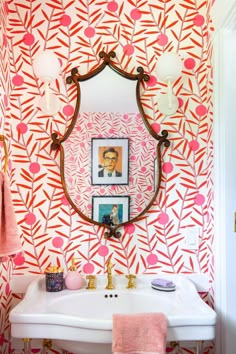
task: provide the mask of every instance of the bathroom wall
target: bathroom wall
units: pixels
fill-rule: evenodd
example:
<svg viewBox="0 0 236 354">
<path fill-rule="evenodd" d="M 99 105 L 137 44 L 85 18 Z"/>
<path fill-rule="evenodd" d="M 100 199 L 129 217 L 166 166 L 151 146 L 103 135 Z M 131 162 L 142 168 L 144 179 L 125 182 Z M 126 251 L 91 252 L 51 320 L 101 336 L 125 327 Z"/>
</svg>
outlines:
<svg viewBox="0 0 236 354">
<path fill-rule="evenodd" d="M 4 117 L 6 116 L 8 108 L 8 98 L 11 88 L 10 73 L 9 50 L 7 43 L 7 12 L 8 14 L 7 7 L 3 0 L 0 4 L 0 135 L 9 133 L 9 126 L 4 124 Z M 10 348 L 10 336 L 8 316 L 11 306 L 11 296 L 10 281 L 12 273 L 12 262 L 8 257 L 0 258 L 0 353 L 4 354 L 9 352 Z M 0 168 L 5 163 L 4 157 L 3 142 L 0 141 Z"/>
<path fill-rule="evenodd" d="M 5 110 L 5 132 L 9 140 L 9 150 L 10 154 L 9 173 L 12 183 L 12 193 L 24 251 L 14 258 L 13 275 L 41 274 L 50 263 L 57 263 L 67 269 L 69 258 L 76 256 L 78 268 L 82 273 L 103 273 L 107 257 L 112 255 L 115 273 L 207 273 L 212 284 L 214 280 L 213 243 L 213 190 L 212 89 L 211 36 L 213 30 L 210 13 L 212 1 L 199 0 L 161 1 L 152 0 L 104 1 L 97 0 L 86 2 L 51 0 L 45 1 L 34 0 L 23 2 L 11 1 L 5 5 L 4 12 L 8 12 L 9 21 L 4 42 L 9 53 L 10 81 L 4 78 L 6 97 L 4 103 L 1 95 L 1 104 Z M 73 112 L 74 101 L 71 92 L 65 84 L 65 79 L 75 65 L 82 75 L 98 65 L 98 53 L 103 49 L 107 51 L 115 50 L 121 68 L 132 71 L 140 64 L 151 77 L 147 86 L 150 96 L 148 103 L 150 111 L 150 122 L 157 131 L 168 129 L 171 142 L 171 148 L 162 150 L 163 176 L 159 196 L 150 211 L 142 221 L 125 227 L 121 240 L 104 240 L 102 228 L 95 227 L 82 220 L 69 205 L 64 195 L 60 179 L 59 164 L 59 153 L 50 149 L 50 134 L 55 131 L 63 134 Z M 180 54 L 184 63 L 183 77 L 175 84 L 174 90 L 179 100 L 179 109 L 173 116 L 167 117 L 159 113 L 156 96 L 166 88 L 157 80 L 155 71 L 157 58 L 163 51 L 174 51 Z M 34 76 L 32 62 L 38 52 L 50 48 L 58 57 L 61 64 L 61 75 L 52 87 L 61 102 L 61 111 L 55 116 L 45 116 L 38 107 L 38 100 L 43 91 L 42 83 Z M 184 239 L 187 230 L 198 228 L 199 246 L 197 250 L 186 250 Z M 207 300 L 213 304 L 213 287 Z M 4 288 L 8 280 L 1 276 Z M 2 70 L 1 77 L 7 74 Z M 0 295 L 5 291 L 1 287 Z M 211 345 L 206 352 L 211 352 Z"/>
</svg>

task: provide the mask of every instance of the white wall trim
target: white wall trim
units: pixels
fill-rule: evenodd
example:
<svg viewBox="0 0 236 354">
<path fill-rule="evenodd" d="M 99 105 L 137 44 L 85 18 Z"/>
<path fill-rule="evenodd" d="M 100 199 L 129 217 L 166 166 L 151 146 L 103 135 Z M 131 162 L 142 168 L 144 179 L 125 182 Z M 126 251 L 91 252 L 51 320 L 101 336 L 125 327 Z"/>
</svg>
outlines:
<svg viewBox="0 0 236 354">
<path fill-rule="evenodd" d="M 212 15 L 215 28 L 216 32 L 219 30 L 224 29 L 232 30 L 235 28 L 236 24 L 236 0 L 216 0 L 214 6 L 213 5 Z"/>
<path fill-rule="evenodd" d="M 226 345 L 225 341 L 224 322 L 226 311 L 226 263 L 225 216 L 225 195 L 224 191 L 225 181 L 225 171 L 224 167 L 226 142 L 225 139 L 225 126 L 222 117 L 224 117 L 223 111 L 224 103 L 224 87 L 223 83 L 224 75 L 224 66 L 222 54 L 224 50 L 224 36 L 222 30 L 215 35 L 213 46 L 214 44 L 214 152 L 215 160 L 214 158 L 215 181 L 214 185 L 215 189 L 215 256 L 215 309 L 217 313 L 216 344 L 216 354 L 222 354 Z"/>
</svg>

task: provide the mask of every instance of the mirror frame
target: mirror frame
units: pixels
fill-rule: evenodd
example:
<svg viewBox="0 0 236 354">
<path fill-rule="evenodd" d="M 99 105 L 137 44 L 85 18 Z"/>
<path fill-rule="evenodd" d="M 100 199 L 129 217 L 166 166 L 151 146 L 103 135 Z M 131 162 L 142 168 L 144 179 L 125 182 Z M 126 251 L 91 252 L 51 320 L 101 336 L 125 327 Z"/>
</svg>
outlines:
<svg viewBox="0 0 236 354">
<path fill-rule="evenodd" d="M 117 56 L 114 51 L 107 53 L 101 51 L 98 56 L 103 60 L 100 66 L 84 75 L 79 75 L 77 67 L 71 70 L 71 76 L 66 77 L 66 83 L 69 84 L 75 83 L 77 91 L 76 105 L 73 116 L 70 124 L 67 130 L 63 136 L 59 137 L 57 133 L 52 133 L 51 136 L 52 141 L 51 148 L 53 150 L 60 148 L 60 171 L 63 188 L 67 199 L 73 208 L 80 216 L 84 220 L 95 225 L 101 226 L 109 230 L 104 232 L 105 239 L 112 237 L 121 238 L 121 232 L 116 230 L 121 227 L 139 220 L 147 211 L 152 205 L 158 194 L 160 186 L 162 173 L 161 164 L 161 146 L 169 147 L 170 142 L 167 138 L 168 134 L 167 130 L 163 130 L 159 136 L 152 128 L 145 113 L 141 102 L 140 87 L 143 81 L 146 82 L 150 79 L 149 75 L 145 74 L 144 70 L 141 66 L 137 67 L 138 74 L 132 74 L 124 71 L 115 65 L 111 60 Z M 92 78 L 101 72 L 106 66 L 107 66 L 118 74 L 127 79 L 137 81 L 136 90 L 136 99 L 139 111 L 140 114 L 148 132 L 152 135 L 154 139 L 158 141 L 157 148 L 157 172 L 159 170 L 156 188 L 154 195 L 142 212 L 133 218 L 127 221 L 114 226 L 112 226 L 98 222 L 87 216 L 78 208 L 70 197 L 66 186 L 65 177 L 64 156 L 65 158 L 64 149 L 62 143 L 69 137 L 76 123 L 80 107 L 81 99 L 81 91 L 79 82 L 87 80 Z"/>
</svg>

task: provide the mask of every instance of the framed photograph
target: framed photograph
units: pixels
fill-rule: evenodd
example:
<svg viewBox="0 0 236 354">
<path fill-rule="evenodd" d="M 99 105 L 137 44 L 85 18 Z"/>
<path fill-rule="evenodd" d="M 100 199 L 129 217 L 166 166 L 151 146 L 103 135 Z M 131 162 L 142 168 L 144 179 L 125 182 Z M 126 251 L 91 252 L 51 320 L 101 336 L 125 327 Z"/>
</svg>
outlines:
<svg viewBox="0 0 236 354">
<path fill-rule="evenodd" d="M 127 185 L 129 178 L 129 138 L 92 138 L 91 145 L 92 156 L 91 157 L 91 185 Z"/>
<path fill-rule="evenodd" d="M 92 219 L 98 222 L 111 226 L 115 226 L 120 224 L 129 220 L 130 212 L 130 196 L 92 196 Z"/>
</svg>

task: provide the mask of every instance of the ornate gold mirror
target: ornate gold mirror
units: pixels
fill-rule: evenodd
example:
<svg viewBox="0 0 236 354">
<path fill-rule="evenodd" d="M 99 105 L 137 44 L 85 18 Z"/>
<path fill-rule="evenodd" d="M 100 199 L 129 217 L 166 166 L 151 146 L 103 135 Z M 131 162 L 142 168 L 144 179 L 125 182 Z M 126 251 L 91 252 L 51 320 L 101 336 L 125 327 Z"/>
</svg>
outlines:
<svg viewBox="0 0 236 354">
<path fill-rule="evenodd" d="M 52 133 L 52 150 L 60 148 L 60 169 L 63 187 L 67 198 L 71 205 L 83 219 L 92 223 L 106 228 L 105 237 L 114 237 L 118 238 L 122 235 L 118 230 L 121 226 L 138 220 L 149 209 L 156 197 L 160 186 L 161 176 L 161 145 L 168 147 L 170 143 L 167 137 L 169 133 L 165 130 L 159 135 L 152 129 L 144 110 L 141 97 L 141 90 L 145 91 L 145 86 L 149 78 L 141 66 L 137 68 L 137 74 L 128 73 L 120 69 L 115 62 L 115 53 L 99 52 L 101 65 L 85 75 L 79 75 L 77 68 L 72 69 L 71 74 L 66 80 L 67 84 L 74 85 L 76 92 L 76 102 L 74 114 L 67 130 L 60 139 L 56 133 Z"/>
</svg>

